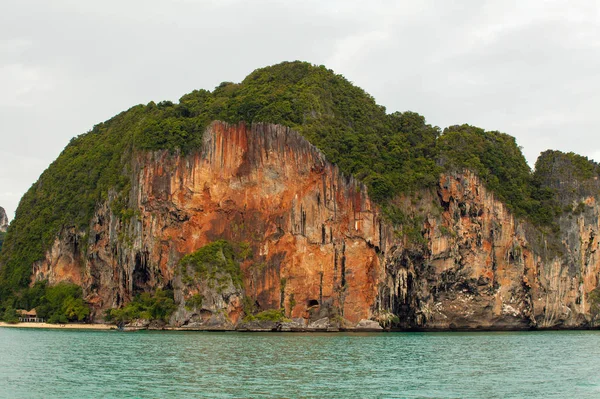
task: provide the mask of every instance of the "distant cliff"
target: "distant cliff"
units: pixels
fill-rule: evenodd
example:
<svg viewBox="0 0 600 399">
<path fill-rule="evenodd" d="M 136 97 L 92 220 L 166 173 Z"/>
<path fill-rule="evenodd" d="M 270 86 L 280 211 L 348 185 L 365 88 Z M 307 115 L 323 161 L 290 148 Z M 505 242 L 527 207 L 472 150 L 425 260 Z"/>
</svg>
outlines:
<svg viewBox="0 0 600 399">
<path fill-rule="evenodd" d="M 0 250 L 2 248 L 6 231 L 7 231 L 8 225 L 8 219 L 5 211 L 4 208 L 0 207 Z"/>
<path fill-rule="evenodd" d="M 405 329 L 409 330 L 571 328 L 596 328 L 600 323 L 599 195 L 600 166 L 584 157 L 550 150 L 541 154 L 532 172 L 512 136 L 464 125 L 441 129 L 427 125 L 424 118 L 411 112 L 387 114 L 370 96 L 327 69 L 296 61 L 254 71 L 241 84 L 223 83 L 212 92 L 196 91 L 182 97 L 177 105 L 169 102 L 136 106 L 74 139 L 23 197 L 0 254 L 0 314 L 33 307 L 52 320 L 108 319 L 135 327 L 171 325 L 183 328 L 273 330 Z"/>
<path fill-rule="evenodd" d="M 4 233 L 7 231 L 8 225 L 8 219 L 5 211 L 4 208 L 0 207 L 0 233 Z"/>
</svg>

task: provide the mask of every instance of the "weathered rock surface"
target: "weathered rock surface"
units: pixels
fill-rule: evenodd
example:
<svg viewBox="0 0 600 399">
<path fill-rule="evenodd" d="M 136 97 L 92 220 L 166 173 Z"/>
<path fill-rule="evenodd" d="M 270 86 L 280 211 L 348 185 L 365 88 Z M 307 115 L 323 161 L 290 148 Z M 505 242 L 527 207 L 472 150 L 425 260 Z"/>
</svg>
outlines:
<svg viewBox="0 0 600 399">
<path fill-rule="evenodd" d="M 354 327 L 355 330 L 368 331 L 374 331 L 383 330 L 383 329 L 379 323 L 373 320 L 369 320 L 363 319 L 364 320 L 360 320 L 358 324 Z"/>
<path fill-rule="evenodd" d="M 0 232 L 6 232 L 8 227 L 8 219 L 5 211 L 4 208 L 0 207 Z"/>
<path fill-rule="evenodd" d="M 587 297 L 598 284 L 600 261 L 598 257 L 598 205 L 595 197 L 586 198 L 586 209 L 578 216 L 567 214 L 560 218 L 561 234 L 553 241 L 526 223 L 516 221 L 504 205 L 482 186 L 478 178 L 469 172 L 461 174 L 442 176 L 437 194 L 443 212 L 436 216 L 435 209 L 430 209 L 423 227 L 427 245 L 426 250 L 414 250 L 398 247 L 387 264 L 387 282 L 380 295 L 381 307 L 399 316 L 401 325 L 407 328 L 422 326 L 433 329 L 494 329 L 553 328 L 564 327 L 573 328 L 590 326 L 593 322 Z"/>
<path fill-rule="evenodd" d="M 44 260 L 35 264 L 32 280 L 48 279 L 52 283 L 67 280 L 81 285 L 98 318 L 104 309 L 127 303 L 136 293 L 157 288 L 172 288 L 179 307 L 171 321 L 172 325 L 203 329 L 249 329 L 277 330 L 357 328 L 376 329 L 373 319 L 383 326 L 411 329 L 520 329 L 525 328 L 586 327 L 594 324 L 587 295 L 597 287 L 600 273 L 598 192 L 576 199 L 586 205 L 580 214 L 565 214 L 560 220 L 560 238 L 554 241 L 526 223 L 518 221 L 471 172 L 441 176 L 438 191 L 421 193 L 419 199 L 398 199 L 400 205 L 410 214 L 423 215 L 422 245 L 411 244 L 383 219 L 380 209 L 370 201 L 366 188 L 352 177 L 342 175 L 317 149 L 292 130 L 280 126 L 264 124 L 230 126 L 216 121 L 206 132 L 202 150 L 185 156 L 164 151 L 138 154 L 132 162 L 133 179 L 129 206 L 135 215 L 125 221 L 112 213 L 109 200 L 97 209 L 87 237 L 81 232 L 64 230 Z M 209 284 L 189 285 L 178 276 L 179 259 L 217 238 L 249 243 L 254 255 L 242 263 L 243 287 L 236 287 L 232 281 L 225 281 L 217 288 Z M 281 309 L 292 321 L 253 326 L 243 322 L 243 300 L 249 300 L 258 310 Z M 201 308 L 185 306 L 192 295 L 202 295 Z"/>
<path fill-rule="evenodd" d="M 185 157 L 162 152 L 141 154 L 133 163 L 134 177 L 130 207 L 136 210 L 136 216 L 124 221 L 113 215 L 108 202 L 97 209 L 87 243 L 82 243 L 83 234 L 72 231 L 63 232 L 44 261 L 35 264 L 33 279 L 48 279 L 50 283 L 66 280 L 82 285 L 89 301 L 99 310 L 120 306 L 138 292 L 159 287 L 173 287 L 180 307 L 172 323 L 179 325 L 194 324 L 202 329 L 218 312 L 225 315 L 230 328 L 238 323 L 242 314 L 241 296 L 249 296 L 259 310 L 283 308 L 289 317 L 305 317 L 309 323 L 316 308 L 320 317 L 339 316 L 355 322 L 370 317 L 377 294 L 378 273 L 382 271 L 378 252 L 381 239 L 391 232 L 373 211 L 364 186 L 350 177 L 343 176 L 334 165 L 329 164 L 318 150 L 296 133 L 286 128 L 272 125 L 236 126 L 216 123 L 207 131 L 203 150 Z M 209 293 L 204 286 L 187 294 L 201 293 L 205 299 L 202 308 L 193 313 L 184 308 L 186 297 L 177 276 L 178 261 L 185 255 L 218 238 L 250 243 L 254 256 L 242 264 L 244 293 L 228 288 L 219 293 Z M 85 257 L 81 257 L 81 245 L 86 246 Z"/>
</svg>

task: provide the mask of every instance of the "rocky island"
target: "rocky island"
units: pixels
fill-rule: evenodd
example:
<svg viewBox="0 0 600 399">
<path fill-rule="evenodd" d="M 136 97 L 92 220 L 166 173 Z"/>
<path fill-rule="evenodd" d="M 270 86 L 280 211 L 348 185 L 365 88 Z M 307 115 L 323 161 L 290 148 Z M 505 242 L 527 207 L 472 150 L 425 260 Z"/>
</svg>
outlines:
<svg viewBox="0 0 600 399">
<path fill-rule="evenodd" d="M 422 116 L 411 112 L 389 114 L 367 94 L 327 68 L 295 61 L 259 69 L 239 84 L 224 82 L 213 91 L 198 90 L 182 97 L 178 103 L 165 102 L 135 106 L 74 139 L 24 196 L 7 233 L 0 257 L 0 315 L 9 320 L 17 309 L 36 309 L 52 322 L 80 321 L 113 323 L 134 328 L 162 328 L 226 330 L 332 331 L 360 329 L 443 330 L 592 328 L 598 326 L 600 309 L 599 211 L 600 165 L 579 155 L 550 150 L 542 153 L 531 171 L 512 136 L 467 125 L 452 126 L 442 130 L 427 124 Z"/>
<path fill-rule="evenodd" d="M 0 232 L 4 233 L 7 231 L 8 225 L 8 219 L 5 211 L 4 208 L 0 207 Z"/>
<path fill-rule="evenodd" d="M 0 207 L 0 250 L 1 250 L 6 232 L 8 227 L 8 219 L 5 211 L 4 208 Z"/>
</svg>

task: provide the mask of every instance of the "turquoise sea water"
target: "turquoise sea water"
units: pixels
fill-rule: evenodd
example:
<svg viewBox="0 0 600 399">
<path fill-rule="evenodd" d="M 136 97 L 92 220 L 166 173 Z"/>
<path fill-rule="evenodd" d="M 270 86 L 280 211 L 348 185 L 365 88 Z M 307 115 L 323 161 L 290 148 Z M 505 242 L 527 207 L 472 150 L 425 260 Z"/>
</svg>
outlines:
<svg viewBox="0 0 600 399">
<path fill-rule="evenodd" d="M 74 331 L 33 330 L 0 328 L 0 398 L 485 398 L 600 398 L 600 331 L 480 333 L 389 333 L 359 334 L 241 333 Z"/>
</svg>

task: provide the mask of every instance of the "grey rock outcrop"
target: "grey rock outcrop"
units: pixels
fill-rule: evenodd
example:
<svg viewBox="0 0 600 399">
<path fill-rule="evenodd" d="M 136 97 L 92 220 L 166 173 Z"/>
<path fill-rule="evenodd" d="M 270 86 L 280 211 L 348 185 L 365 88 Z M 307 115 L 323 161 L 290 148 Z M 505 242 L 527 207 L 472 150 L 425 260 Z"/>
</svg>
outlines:
<svg viewBox="0 0 600 399">
<path fill-rule="evenodd" d="M 6 232 L 8 227 L 8 219 L 5 211 L 4 208 L 0 207 L 0 232 Z"/>
</svg>

